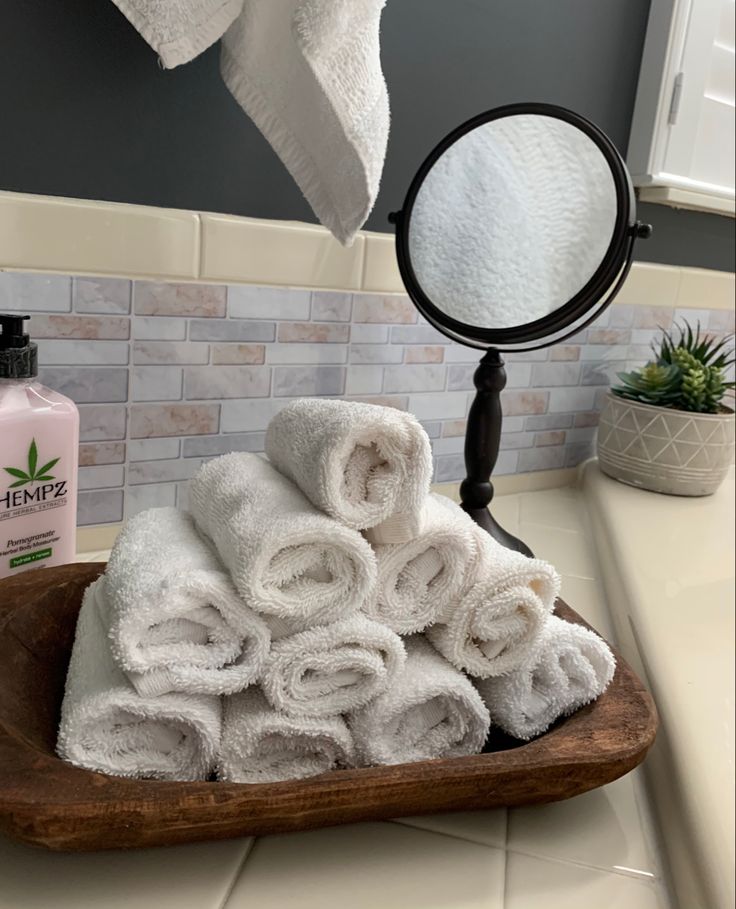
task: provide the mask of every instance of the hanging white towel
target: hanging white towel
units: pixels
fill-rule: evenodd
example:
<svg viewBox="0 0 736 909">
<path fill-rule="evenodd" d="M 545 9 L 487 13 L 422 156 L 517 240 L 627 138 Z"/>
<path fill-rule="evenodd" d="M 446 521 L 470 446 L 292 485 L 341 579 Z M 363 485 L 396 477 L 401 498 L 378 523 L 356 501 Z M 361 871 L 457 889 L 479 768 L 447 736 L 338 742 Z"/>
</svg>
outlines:
<svg viewBox="0 0 736 909">
<path fill-rule="evenodd" d="M 406 638 L 407 662 L 390 689 L 363 708 L 350 715 L 348 720 L 360 760 L 365 764 L 391 764 L 470 755 L 481 751 L 489 730 L 490 718 L 482 699 L 468 678 L 449 663 L 420 634 Z"/>
<path fill-rule="evenodd" d="M 269 783 L 315 776 L 340 767 L 350 767 L 355 760 L 352 738 L 344 720 L 338 716 L 321 718 L 288 716 L 270 707 L 257 686 L 244 692 L 225 699 L 224 708 L 222 744 L 218 762 L 218 778 L 224 781 L 242 783 Z"/>
<path fill-rule="evenodd" d="M 303 398 L 291 402 L 271 420 L 266 435 L 265 448 L 269 458 L 280 472 L 294 481 L 314 505 L 349 527 L 367 531 L 368 540 L 374 544 L 400 543 L 413 539 L 422 528 L 423 505 L 429 492 L 432 472 L 432 455 L 428 435 L 413 415 L 391 408 L 356 402 L 317 398 Z"/>
<path fill-rule="evenodd" d="M 198 528 L 213 541 L 241 596 L 257 612 L 307 624 L 324 624 L 355 614 L 374 591 L 376 575 L 375 557 L 370 547 L 358 532 L 344 526 L 316 509 L 291 481 L 282 476 L 267 460 L 252 454 L 232 453 L 206 463 L 192 480 L 190 489 L 191 507 Z"/>
<path fill-rule="evenodd" d="M 192 60 L 220 38 L 242 9 L 244 0 L 171 0 L 112 0 L 146 41 L 158 54 L 164 68 L 170 69 Z"/>
<path fill-rule="evenodd" d="M 606 689 L 614 675 L 615 660 L 608 646 L 598 635 L 580 625 L 570 623 L 553 616 L 549 620 L 540 657 L 534 666 L 502 676 L 476 681 L 477 687 L 490 711 L 494 723 L 516 738 L 527 740 L 546 731 L 553 722 L 563 715 L 568 715 L 597 698 Z"/>
<path fill-rule="evenodd" d="M 362 615 L 357 615 L 328 625 L 318 626 L 274 641 L 261 683 L 265 695 L 273 707 L 295 716 L 332 716 L 360 708 L 393 685 L 407 658 L 401 639 L 388 628 Z"/>
<path fill-rule="evenodd" d="M 388 139 L 389 119 L 388 95 L 380 64 L 379 25 L 385 0 L 245 0 L 242 11 L 222 38 L 221 73 L 231 93 L 263 133 L 290 172 L 321 222 L 345 245 L 349 245 L 371 211 L 378 191 Z"/>
<path fill-rule="evenodd" d="M 211 772 L 219 746 L 221 729 L 221 702 L 216 696 L 170 693 L 157 697 L 144 697 L 138 694 L 113 659 L 104 626 L 97 611 L 95 592 L 105 581 L 101 577 L 86 590 L 79 615 L 62 706 L 57 748 L 60 757 L 78 766 L 118 776 L 167 780 L 202 780 Z"/>
</svg>

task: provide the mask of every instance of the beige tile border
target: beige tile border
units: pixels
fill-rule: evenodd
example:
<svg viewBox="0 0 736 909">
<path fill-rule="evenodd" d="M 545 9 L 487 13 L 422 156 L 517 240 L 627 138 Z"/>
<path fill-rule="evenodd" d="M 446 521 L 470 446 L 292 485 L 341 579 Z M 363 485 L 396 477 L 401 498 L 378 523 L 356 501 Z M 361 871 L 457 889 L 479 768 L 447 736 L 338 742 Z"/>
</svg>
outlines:
<svg viewBox="0 0 736 909">
<path fill-rule="evenodd" d="M 137 277 L 165 280 L 267 284 L 395 295 L 404 291 L 395 256 L 393 236 L 363 231 L 349 250 L 344 248 L 321 226 L 141 206 L 0 192 L 0 269 Z M 639 305 L 728 309 L 734 306 L 734 273 L 636 262 L 617 301 Z"/>
</svg>

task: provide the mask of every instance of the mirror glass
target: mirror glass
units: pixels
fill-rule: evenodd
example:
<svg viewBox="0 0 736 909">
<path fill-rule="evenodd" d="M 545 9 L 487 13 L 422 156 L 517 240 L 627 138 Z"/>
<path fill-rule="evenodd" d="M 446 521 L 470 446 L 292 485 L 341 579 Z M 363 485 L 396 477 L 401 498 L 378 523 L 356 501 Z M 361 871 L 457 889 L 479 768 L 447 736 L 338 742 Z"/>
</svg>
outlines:
<svg viewBox="0 0 736 909">
<path fill-rule="evenodd" d="M 596 141 L 575 126 L 555 117 L 536 114 L 516 114 L 489 121 L 464 134 L 439 157 L 421 184 L 410 212 L 408 228 L 408 254 L 417 282 L 428 299 L 446 315 L 467 325 L 488 329 L 511 328 L 537 320 L 562 307 L 586 286 L 605 258 L 613 237 L 619 203 L 611 167 Z"/>
</svg>

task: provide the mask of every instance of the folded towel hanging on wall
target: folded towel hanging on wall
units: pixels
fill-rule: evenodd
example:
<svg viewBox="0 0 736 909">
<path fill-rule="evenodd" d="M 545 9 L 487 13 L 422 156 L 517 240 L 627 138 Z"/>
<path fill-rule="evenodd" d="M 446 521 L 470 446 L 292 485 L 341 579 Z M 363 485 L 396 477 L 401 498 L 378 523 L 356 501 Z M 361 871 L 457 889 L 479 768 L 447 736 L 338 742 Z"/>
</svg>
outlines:
<svg viewBox="0 0 736 909">
<path fill-rule="evenodd" d="M 228 89 L 278 154 L 317 216 L 342 244 L 349 246 L 373 208 L 381 179 L 389 132 L 389 99 L 380 61 L 379 26 L 385 0 L 180 0 L 114 0 L 119 9 L 159 55 L 165 69 L 188 62 L 222 36 L 221 72 Z"/>
</svg>

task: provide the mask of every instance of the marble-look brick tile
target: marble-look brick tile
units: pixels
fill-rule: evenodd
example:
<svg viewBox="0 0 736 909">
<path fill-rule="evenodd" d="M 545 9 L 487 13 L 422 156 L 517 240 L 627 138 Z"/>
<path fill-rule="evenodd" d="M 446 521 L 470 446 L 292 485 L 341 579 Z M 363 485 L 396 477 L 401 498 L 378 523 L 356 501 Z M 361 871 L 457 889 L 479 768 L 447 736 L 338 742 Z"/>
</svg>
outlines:
<svg viewBox="0 0 736 909">
<path fill-rule="evenodd" d="M 133 344 L 133 363 L 137 365 L 197 364 L 207 364 L 209 352 L 206 345 L 184 342 L 162 341 L 138 341 Z"/>
<path fill-rule="evenodd" d="M 38 345 L 39 349 L 39 362 L 47 366 L 66 365 L 80 366 L 95 365 L 127 365 L 129 356 L 129 344 L 125 341 L 50 340 L 40 340 Z"/>
<path fill-rule="evenodd" d="M 130 408 L 130 437 L 134 439 L 174 436 L 199 435 L 216 433 L 219 428 L 220 404 L 185 404 L 177 403 L 175 404 L 133 404 Z"/>
<path fill-rule="evenodd" d="M 650 345 L 653 340 L 660 337 L 660 335 L 658 331 L 647 328 L 643 329 L 634 329 L 631 333 L 631 343 L 638 345 Z"/>
<path fill-rule="evenodd" d="M 709 316 L 708 311 L 703 309 L 683 308 L 678 307 L 674 310 L 673 317 L 673 326 L 678 327 L 686 322 L 695 330 L 699 324 L 702 332 L 708 325 Z"/>
<path fill-rule="evenodd" d="M 128 444 L 128 458 L 129 462 L 138 461 L 172 459 L 179 456 L 181 443 L 178 438 L 162 438 L 160 439 L 153 439 L 131 440 Z"/>
<path fill-rule="evenodd" d="M 503 432 L 514 433 L 521 432 L 526 430 L 525 421 L 527 418 L 522 415 L 517 416 L 504 416 L 503 421 Z"/>
<path fill-rule="evenodd" d="M 347 372 L 345 390 L 345 394 L 354 395 L 375 394 L 382 392 L 383 380 L 383 367 L 379 365 L 349 365 Z"/>
<path fill-rule="evenodd" d="M 554 388 L 549 394 L 549 404 L 548 409 L 549 413 L 585 411 L 593 410 L 595 397 L 595 389 L 591 387 L 581 388 Z"/>
<path fill-rule="evenodd" d="M 206 436 L 183 439 L 183 454 L 184 458 L 197 457 L 212 457 L 235 451 L 260 453 L 264 451 L 265 439 L 265 432 L 249 432 L 245 433 L 231 433 L 215 436 Z"/>
<path fill-rule="evenodd" d="M 255 366 L 196 366 L 186 368 L 184 372 L 184 385 L 185 397 L 192 400 L 203 399 L 266 397 L 270 392 L 270 371 L 267 367 Z"/>
<path fill-rule="evenodd" d="M 574 421 L 574 426 L 577 428 L 592 426 L 598 426 L 600 415 L 599 411 L 589 411 L 575 414 Z"/>
<path fill-rule="evenodd" d="M 465 478 L 466 473 L 464 459 L 460 453 L 454 455 L 440 456 L 435 460 L 434 482 L 438 483 L 459 481 Z"/>
<path fill-rule="evenodd" d="M 183 341 L 186 337 L 187 321 L 181 318 L 165 317 L 139 317 L 132 318 L 132 337 L 137 340 Z"/>
<path fill-rule="evenodd" d="M 443 423 L 442 433 L 443 437 L 464 436 L 466 431 L 467 423 L 466 419 L 459 419 L 457 420 L 450 420 Z"/>
<path fill-rule="evenodd" d="M 273 417 L 289 402 L 285 400 L 261 399 L 249 399 L 251 400 L 227 401 L 222 402 L 221 429 L 223 433 L 264 431 Z"/>
<path fill-rule="evenodd" d="M 608 321 L 608 326 L 612 328 L 628 328 L 633 327 L 635 312 L 639 307 L 631 304 L 615 304 L 607 310 L 610 313 Z"/>
<path fill-rule="evenodd" d="M 507 362 L 513 362 L 517 361 L 528 362 L 544 362 L 548 360 L 550 348 L 547 347 L 528 351 L 503 353 L 503 359 Z M 482 355 L 482 351 L 475 351 L 476 355 L 479 359 Z"/>
<path fill-rule="evenodd" d="M 580 410 L 601 410 L 606 400 L 609 396 L 610 392 L 609 388 L 597 388 L 595 392 L 592 406 L 587 408 L 581 407 L 575 409 Z"/>
<path fill-rule="evenodd" d="M 389 339 L 389 327 L 385 325 L 363 324 L 357 324 L 353 323 L 351 326 L 351 340 L 357 344 L 387 344 Z"/>
<path fill-rule="evenodd" d="M 626 357 L 627 361 L 636 361 L 637 365 L 642 365 L 653 359 L 653 352 L 650 345 L 638 344 L 633 344 L 628 346 L 626 353 Z"/>
<path fill-rule="evenodd" d="M 115 440 L 124 439 L 126 434 L 126 421 L 127 409 L 125 405 L 96 405 L 92 404 L 79 406 L 80 420 L 80 441 L 85 442 Z"/>
<path fill-rule="evenodd" d="M 224 317 L 226 310 L 226 300 L 227 290 L 224 286 L 199 284 L 157 283 L 136 281 L 133 288 L 134 310 L 137 315 L 155 315 L 205 317 Z"/>
<path fill-rule="evenodd" d="M 394 395 L 366 395 L 364 396 L 350 396 L 345 399 L 348 400 L 371 404 L 384 407 L 391 407 L 399 410 L 406 411 L 409 409 L 409 400 L 408 396 Z"/>
<path fill-rule="evenodd" d="M 414 365 L 412 366 L 387 366 L 384 370 L 384 390 L 389 393 L 395 392 L 400 393 L 404 392 L 439 391 L 445 387 L 446 373 L 446 367 L 438 365 Z"/>
<path fill-rule="evenodd" d="M 513 450 L 532 447 L 534 444 L 534 435 L 529 432 L 513 432 L 507 431 L 505 427 L 501 435 L 500 446 L 500 450 Z"/>
<path fill-rule="evenodd" d="M 399 346 L 384 344 L 351 344 L 349 350 L 349 362 L 357 364 L 397 364 L 402 362 L 404 350 Z"/>
<path fill-rule="evenodd" d="M 577 345 L 560 345 L 552 348 L 550 352 L 550 361 L 577 361 L 580 357 L 580 347 Z"/>
<path fill-rule="evenodd" d="M 606 328 L 602 329 L 592 328 L 588 330 L 588 336 L 587 343 L 590 345 L 605 345 L 609 346 L 618 345 L 627 345 L 630 341 L 631 334 L 630 330 L 619 328 Z"/>
<path fill-rule="evenodd" d="M 84 467 L 97 465 L 116 464 L 121 464 L 125 461 L 126 451 L 125 443 L 121 441 L 115 442 L 102 442 L 82 444 L 79 447 L 79 466 Z"/>
<path fill-rule="evenodd" d="M 172 507 L 176 505 L 176 483 L 162 483 L 155 485 L 147 485 L 133 486 L 126 489 L 125 504 L 126 520 L 146 509 L 158 507 Z"/>
<path fill-rule="evenodd" d="M 38 314 L 31 317 L 29 332 L 34 339 L 84 339 L 88 340 L 109 339 L 128 339 L 130 331 L 130 320 L 126 317 L 98 316 L 87 316 L 63 314 Z"/>
<path fill-rule="evenodd" d="M 336 343 L 345 343 L 349 340 L 350 326 L 346 324 L 335 323 L 281 322 L 278 326 L 277 340 L 281 342 Z"/>
<path fill-rule="evenodd" d="M 506 388 L 529 388 L 532 383 L 532 364 L 520 362 L 509 362 L 506 367 L 507 382 L 506 383 Z"/>
<path fill-rule="evenodd" d="M 633 329 L 641 329 L 646 328 L 651 329 L 668 328 L 672 325 L 673 317 L 673 311 L 670 307 L 662 306 L 637 306 L 634 308 Z"/>
<path fill-rule="evenodd" d="M 549 392 L 545 391 L 504 391 L 501 396 L 502 409 L 505 416 L 509 416 L 544 413 L 548 410 Z"/>
<path fill-rule="evenodd" d="M 562 446 L 541 447 L 526 449 L 519 452 L 518 468 L 519 472 L 524 472 L 560 468 L 564 466 L 565 458 L 565 448 Z"/>
<path fill-rule="evenodd" d="M 588 363 L 584 364 L 581 379 L 581 385 L 607 385 L 617 380 L 617 374 L 625 369 L 626 364 L 625 361 L 609 361 L 598 363 Z"/>
<path fill-rule="evenodd" d="M 406 349 L 406 363 L 442 363 L 444 359 L 445 346 L 441 345 L 433 345 L 429 346 L 411 346 Z"/>
<path fill-rule="evenodd" d="M 328 366 L 291 366 L 289 367 L 274 367 L 273 394 L 277 397 L 289 396 L 330 395 L 339 395 L 344 392 L 346 367 Z"/>
<path fill-rule="evenodd" d="M 178 458 L 171 460 L 161 460 L 131 463 L 128 470 L 128 484 L 133 485 L 155 483 L 173 482 L 191 479 L 197 471 L 202 462 L 199 458 Z"/>
<path fill-rule="evenodd" d="M 110 403 L 125 402 L 128 397 L 128 368 L 96 368 L 52 367 L 40 369 L 39 377 L 43 384 L 69 397 L 78 404 L 89 403 Z"/>
<path fill-rule="evenodd" d="M 265 360 L 265 345 L 249 344 L 225 344 L 213 344 L 211 348 L 213 364 L 221 365 L 232 364 L 263 364 Z"/>
<path fill-rule="evenodd" d="M 230 285 L 227 290 L 228 304 L 228 314 L 233 318 L 281 320 L 286 319 L 295 320 L 310 319 L 310 291 L 284 287 L 259 287 L 243 285 Z"/>
<path fill-rule="evenodd" d="M 447 386 L 448 390 L 470 390 L 474 388 L 473 380 L 473 376 L 477 368 L 475 364 L 468 365 L 454 364 L 448 367 L 448 375 Z"/>
<path fill-rule="evenodd" d="M 280 343 L 266 345 L 266 363 L 283 365 L 290 364 L 299 365 L 330 364 L 337 365 L 346 363 L 348 358 L 348 350 L 347 345 L 338 344 Z"/>
<path fill-rule="evenodd" d="M 24 313 L 29 312 L 69 312 L 71 308 L 71 278 L 62 276 L 50 276 L 22 273 L 0 272 L 0 312 Z"/>
<path fill-rule="evenodd" d="M 565 429 L 571 426 L 573 422 L 573 418 L 572 414 L 543 414 L 536 416 L 530 416 L 525 418 L 524 429 L 531 431 Z"/>
<path fill-rule="evenodd" d="M 401 323 L 410 324 L 417 322 L 417 311 L 412 303 L 407 297 L 399 296 L 383 296 L 362 294 L 354 296 L 352 321 L 356 323 Z"/>
<path fill-rule="evenodd" d="M 352 308 L 352 295 L 347 293 L 323 291 L 313 291 L 312 296 L 312 302 L 311 317 L 313 321 L 332 321 L 345 322 L 350 321 Z"/>
<path fill-rule="evenodd" d="M 445 455 L 462 453 L 464 448 L 464 437 L 460 436 L 449 436 L 451 437 L 437 438 L 432 441 L 432 449 L 435 456 L 438 457 Z"/>
<path fill-rule="evenodd" d="M 272 342 L 275 338 L 276 330 L 275 323 L 263 321 L 227 320 L 206 320 L 192 319 L 189 324 L 189 339 L 194 341 Z"/>
<path fill-rule="evenodd" d="M 442 343 L 446 340 L 443 335 L 432 326 L 426 323 L 415 325 L 402 325 L 394 326 L 391 330 L 391 343 L 400 344 L 436 345 Z"/>
<path fill-rule="evenodd" d="M 537 432 L 534 437 L 534 443 L 536 447 L 554 446 L 564 444 L 566 439 L 566 430 L 551 430 L 547 431 Z"/>
<path fill-rule="evenodd" d="M 584 461 L 594 456 L 595 452 L 595 446 L 593 442 L 578 442 L 568 444 L 565 448 L 565 467 L 575 467 Z"/>
<path fill-rule="evenodd" d="M 466 392 L 449 392 L 442 394 L 413 394 L 409 397 L 408 408 L 419 420 L 446 420 L 462 418 L 466 417 L 468 397 Z"/>
<path fill-rule="evenodd" d="M 75 277 L 73 281 L 72 297 L 73 301 L 73 308 L 76 313 L 94 313 L 129 314 L 131 306 L 132 282 L 126 279 L 115 278 Z"/>
<path fill-rule="evenodd" d="M 461 363 L 474 364 L 477 366 L 483 355 L 483 351 L 471 348 L 455 343 L 450 343 L 445 345 L 444 358 L 444 362 L 449 363 Z"/>
<path fill-rule="evenodd" d="M 124 485 L 124 468 L 120 465 L 107 465 L 103 466 L 88 466 L 80 467 L 78 473 L 79 490 L 119 487 Z"/>
<path fill-rule="evenodd" d="M 597 428 L 594 424 L 588 426 L 575 428 L 568 430 L 567 429 L 566 438 L 567 443 L 585 442 L 590 443 L 596 438 Z"/>
<path fill-rule="evenodd" d="M 77 519 L 78 525 L 83 526 L 108 523 L 117 523 L 123 520 L 123 489 L 111 489 L 107 490 L 80 491 L 78 498 Z"/>
<path fill-rule="evenodd" d="M 183 379 L 183 371 L 181 367 L 167 366 L 135 366 L 131 372 L 131 392 L 130 396 L 132 401 L 161 401 L 178 400 L 182 399 Z"/>
<path fill-rule="evenodd" d="M 536 387 L 563 386 L 573 386 L 579 384 L 581 372 L 581 366 L 577 363 L 557 362 L 544 364 L 535 364 L 533 368 L 531 384 Z"/>
<path fill-rule="evenodd" d="M 729 310 L 708 310 L 707 326 L 710 331 L 733 333 L 736 329 L 736 312 L 733 308 Z"/>
<path fill-rule="evenodd" d="M 610 345 L 590 345 L 586 344 L 581 347 L 581 356 L 580 358 L 583 363 L 588 362 L 598 362 L 616 360 L 620 360 L 625 358 L 631 345 L 624 344 Z"/>
<path fill-rule="evenodd" d="M 176 507 L 181 510 L 190 510 L 190 485 L 189 481 L 176 483 Z"/>
<path fill-rule="evenodd" d="M 442 435 L 442 423 L 438 421 L 436 422 L 424 422 L 421 424 L 430 439 L 439 439 Z"/>
</svg>

